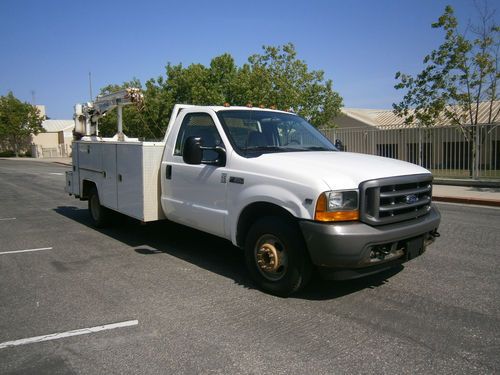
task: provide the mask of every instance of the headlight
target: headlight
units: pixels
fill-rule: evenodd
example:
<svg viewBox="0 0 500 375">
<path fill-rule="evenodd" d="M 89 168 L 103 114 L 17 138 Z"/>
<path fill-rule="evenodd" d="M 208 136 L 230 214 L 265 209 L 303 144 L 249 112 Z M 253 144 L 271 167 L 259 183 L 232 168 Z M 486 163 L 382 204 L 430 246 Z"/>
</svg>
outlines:
<svg viewBox="0 0 500 375">
<path fill-rule="evenodd" d="M 324 222 L 331 221 L 351 221 L 359 219 L 358 200 L 358 193 L 355 189 L 351 191 L 330 191 L 322 193 L 317 200 L 315 214 L 315 220 Z"/>
</svg>

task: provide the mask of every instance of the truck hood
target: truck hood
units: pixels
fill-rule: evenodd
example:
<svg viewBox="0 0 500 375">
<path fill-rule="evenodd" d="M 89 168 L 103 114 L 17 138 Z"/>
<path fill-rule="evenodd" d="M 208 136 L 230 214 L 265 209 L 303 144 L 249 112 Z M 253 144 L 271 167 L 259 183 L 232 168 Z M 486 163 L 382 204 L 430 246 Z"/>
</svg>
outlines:
<svg viewBox="0 0 500 375">
<path fill-rule="evenodd" d="M 431 174 L 428 170 L 414 164 L 394 159 L 364 154 L 344 152 L 329 152 L 319 151 L 317 152 L 289 152 L 264 154 L 252 160 L 261 171 L 266 174 L 271 174 L 279 178 L 290 179 L 294 174 L 301 179 L 305 177 L 312 181 L 320 179 L 326 183 L 329 189 L 334 190 L 357 188 L 360 183 L 367 180 L 405 175 L 422 174 Z"/>
</svg>

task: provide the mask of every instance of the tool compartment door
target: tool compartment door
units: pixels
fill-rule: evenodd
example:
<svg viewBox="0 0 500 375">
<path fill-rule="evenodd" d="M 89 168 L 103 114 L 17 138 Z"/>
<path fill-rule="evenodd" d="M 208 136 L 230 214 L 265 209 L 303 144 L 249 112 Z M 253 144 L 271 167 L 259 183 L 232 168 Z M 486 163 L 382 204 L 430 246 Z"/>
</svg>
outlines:
<svg viewBox="0 0 500 375">
<path fill-rule="evenodd" d="M 138 143 L 136 144 L 126 143 L 120 144 L 116 144 L 117 177 L 117 210 L 120 212 L 143 221 L 144 209 L 143 162 L 142 145 Z"/>
</svg>

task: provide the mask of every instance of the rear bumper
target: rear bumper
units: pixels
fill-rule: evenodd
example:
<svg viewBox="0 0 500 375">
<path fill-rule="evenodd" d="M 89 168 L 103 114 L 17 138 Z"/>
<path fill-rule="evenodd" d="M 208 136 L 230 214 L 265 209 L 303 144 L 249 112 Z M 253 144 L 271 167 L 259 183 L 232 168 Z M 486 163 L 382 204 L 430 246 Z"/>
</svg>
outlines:
<svg viewBox="0 0 500 375">
<path fill-rule="evenodd" d="M 322 274 L 331 279 L 346 279 L 359 277 L 374 273 L 379 272 L 417 256 L 424 252 L 427 245 L 433 241 L 440 222 L 440 214 L 437 208 L 433 206 L 428 214 L 420 218 L 390 225 L 372 226 L 358 222 L 348 222 L 331 224 L 308 221 L 299 222 L 313 264 L 320 267 Z"/>
</svg>

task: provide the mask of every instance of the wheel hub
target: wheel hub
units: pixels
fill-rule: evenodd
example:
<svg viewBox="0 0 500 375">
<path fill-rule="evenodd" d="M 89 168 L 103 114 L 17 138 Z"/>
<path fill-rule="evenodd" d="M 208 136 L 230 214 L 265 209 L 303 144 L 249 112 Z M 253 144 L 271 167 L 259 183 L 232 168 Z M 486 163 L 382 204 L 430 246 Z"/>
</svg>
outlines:
<svg viewBox="0 0 500 375">
<path fill-rule="evenodd" d="M 280 260 L 279 253 L 275 246 L 269 243 L 264 243 L 259 248 L 256 255 L 257 261 L 258 266 L 265 272 L 276 272 L 280 266 Z"/>
</svg>

